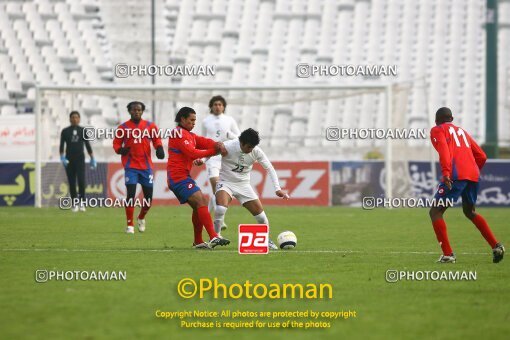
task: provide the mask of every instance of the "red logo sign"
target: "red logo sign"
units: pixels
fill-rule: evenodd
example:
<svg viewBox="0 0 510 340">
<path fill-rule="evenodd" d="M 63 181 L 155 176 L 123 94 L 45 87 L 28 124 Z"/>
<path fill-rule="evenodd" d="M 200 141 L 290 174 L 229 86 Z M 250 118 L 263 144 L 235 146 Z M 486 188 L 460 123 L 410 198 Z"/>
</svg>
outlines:
<svg viewBox="0 0 510 340">
<path fill-rule="evenodd" d="M 273 162 L 281 187 L 290 194 L 291 199 L 287 200 L 277 197 L 270 177 L 260 164 L 255 164 L 251 173 L 251 184 L 257 194 L 264 205 L 305 206 L 327 206 L 329 202 L 329 162 Z M 153 170 L 154 177 L 153 198 L 152 205 L 180 205 L 172 191 L 168 189 L 166 163 L 155 162 Z M 124 198 L 126 193 L 124 170 L 120 162 L 108 163 L 108 197 L 115 198 Z M 205 195 L 210 197 L 212 192 L 207 171 L 205 166 L 194 166 L 191 171 L 191 176 Z M 137 197 L 143 197 L 141 187 L 137 185 Z M 236 200 L 232 204 L 239 204 Z"/>
<path fill-rule="evenodd" d="M 238 248 L 239 254 L 267 254 L 269 250 L 268 246 L 269 238 L 269 229 L 268 225 L 262 224 L 239 224 L 238 241 Z"/>
</svg>

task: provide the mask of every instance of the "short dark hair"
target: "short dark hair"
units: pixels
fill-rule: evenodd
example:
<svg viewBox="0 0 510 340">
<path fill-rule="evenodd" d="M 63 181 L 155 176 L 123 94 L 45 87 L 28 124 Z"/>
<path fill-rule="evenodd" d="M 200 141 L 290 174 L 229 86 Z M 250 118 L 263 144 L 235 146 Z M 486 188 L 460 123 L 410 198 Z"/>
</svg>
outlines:
<svg viewBox="0 0 510 340">
<path fill-rule="evenodd" d="M 254 147 L 258 145 L 260 141 L 259 133 L 255 130 L 251 128 L 247 128 L 249 129 L 244 130 L 239 137 L 239 141 L 243 144 L 248 144 Z"/>
<path fill-rule="evenodd" d="M 78 117 L 81 117 L 79 112 L 77 111 L 71 111 L 69 115 L 69 119 L 70 118 L 74 115 L 78 115 Z"/>
<path fill-rule="evenodd" d="M 143 102 L 137 101 L 134 101 L 130 102 L 127 106 L 128 111 L 130 111 L 132 106 L 136 105 L 138 105 L 136 104 L 141 105 L 142 109 L 142 111 L 145 111 L 145 104 Z"/>
<path fill-rule="evenodd" d="M 435 120 L 436 124 L 440 124 L 442 123 L 449 122 L 453 121 L 453 118 L 451 110 L 447 107 L 441 107 L 436 111 Z"/>
<path fill-rule="evenodd" d="M 210 112 L 212 112 L 212 108 L 215 102 L 217 101 L 221 101 L 224 107 L 224 111 L 226 109 L 227 105 L 226 100 L 221 95 L 218 95 L 214 96 L 210 99 L 209 104 Z"/>
<path fill-rule="evenodd" d="M 193 108 L 187 107 L 181 107 L 177 113 L 174 120 L 176 123 L 180 123 L 182 117 L 183 118 L 187 119 L 190 115 L 191 114 L 196 114 L 195 110 Z"/>
</svg>

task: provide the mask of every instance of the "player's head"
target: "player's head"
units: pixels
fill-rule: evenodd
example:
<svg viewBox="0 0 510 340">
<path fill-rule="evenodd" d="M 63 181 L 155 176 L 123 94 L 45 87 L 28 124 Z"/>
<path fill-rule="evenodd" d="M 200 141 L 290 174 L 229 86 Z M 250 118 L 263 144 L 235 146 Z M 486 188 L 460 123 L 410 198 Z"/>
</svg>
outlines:
<svg viewBox="0 0 510 340">
<path fill-rule="evenodd" d="M 241 150 L 245 153 L 250 153 L 260 142 L 260 140 L 259 133 L 255 130 L 251 128 L 247 128 L 249 129 L 244 130 L 239 137 L 240 144 Z"/>
<path fill-rule="evenodd" d="M 140 121 L 141 118 L 145 109 L 145 107 L 144 103 L 137 101 L 131 101 L 127 106 L 128 111 L 131 115 L 131 119 L 136 122 Z"/>
<path fill-rule="evenodd" d="M 439 125 L 448 122 L 452 122 L 453 120 L 453 118 L 452 113 L 450 109 L 446 107 L 441 107 L 436 111 L 435 120 L 436 125 Z"/>
<path fill-rule="evenodd" d="M 217 115 L 224 113 L 225 110 L 227 105 L 226 101 L 221 95 L 217 95 L 212 97 L 209 102 L 210 113 Z"/>
<path fill-rule="evenodd" d="M 194 109 L 189 107 L 181 107 L 176 116 L 174 121 L 180 126 L 185 129 L 189 131 L 190 131 L 194 128 L 196 121 L 196 114 Z"/>
<path fill-rule="evenodd" d="M 80 122 L 81 116 L 80 118 L 80 113 L 77 111 L 71 111 L 69 115 L 70 122 L 72 126 L 78 126 Z"/>
</svg>

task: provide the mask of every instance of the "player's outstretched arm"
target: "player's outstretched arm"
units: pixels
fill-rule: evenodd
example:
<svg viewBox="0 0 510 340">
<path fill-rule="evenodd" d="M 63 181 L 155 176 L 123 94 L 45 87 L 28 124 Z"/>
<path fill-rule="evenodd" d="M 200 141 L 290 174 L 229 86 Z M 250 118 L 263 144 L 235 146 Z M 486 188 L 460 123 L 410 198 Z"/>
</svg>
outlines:
<svg viewBox="0 0 510 340">
<path fill-rule="evenodd" d="M 278 178 L 277 174 L 272 164 L 268 159 L 264 152 L 257 146 L 254 150 L 257 162 L 259 162 L 269 175 L 272 181 L 275 191 L 276 195 L 285 199 L 289 199 L 289 195 L 281 189 Z"/>
<path fill-rule="evenodd" d="M 275 192 L 277 196 L 283 198 L 285 200 L 289 199 L 290 197 L 288 193 L 282 190 L 279 190 Z"/>
<path fill-rule="evenodd" d="M 177 142 L 177 146 L 180 151 L 187 157 L 194 160 L 199 158 L 208 157 L 215 155 L 218 153 L 217 149 L 213 146 L 217 143 L 213 141 L 214 143 L 211 148 L 205 149 L 206 150 L 198 149 L 194 148 L 191 144 L 191 142 L 187 139 L 179 139 Z"/>
<path fill-rule="evenodd" d="M 193 165 L 198 166 L 200 166 L 204 164 L 205 163 L 203 159 L 201 158 L 197 159 L 196 158 L 193 162 Z"/>
<path fill-rule="evenodd" d="M 228 153 L 228 151 L 225 146 L 222 142 L 217 142 L 215 146 L 217 150 L 223 157 L 227 155 Z"/>
<path fill-rule="evenodd" d="M 209 138 L 204 137 L 196 135 L 195 134 L 195 139 L 196 149 L 204 150 L 213 148 L 217 151 L 216 154 L 220 153 L 223 156 L 227 155 L 227 151 L 223 143 L 221 142 L 217 142 Z"/>
<path fill-rule="evenodd" d="M 201 136 L 195 135 L 196 148 L 202 150 L 215 148 L 215 146 L 217 142 L 209 138 L 208 138 Z"/>
</svg>

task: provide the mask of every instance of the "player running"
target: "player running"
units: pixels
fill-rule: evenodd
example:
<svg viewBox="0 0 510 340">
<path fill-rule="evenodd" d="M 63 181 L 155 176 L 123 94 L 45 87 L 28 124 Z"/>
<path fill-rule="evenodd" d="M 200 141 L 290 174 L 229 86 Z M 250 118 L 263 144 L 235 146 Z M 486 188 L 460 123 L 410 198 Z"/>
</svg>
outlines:
<svg viewBox="0 0 510 340">
<path fill-rule="evenodd" d="M 210 113 L 203 121 L 203 135 L 208 138 L 215 140 L 213 141 L 223 142 L 232 139 L 239 137 L 240 131 L 235 121 L 232 117 L 225 114 L 225 110 L 227 105 L 226 101 L 221 95 L 211 97 L 209 104 Z M 211 199 L 209 201 L 209 211 L 215 211 L 215 198 L 216 186 L 219 179 L 219 174 L 221 166 L 221 155 L 209 157 L 205 162 L 212 191 Z M 225 229 L 228 227 L 224 224 L 221 229 Z"/>
<path fill-rule="evenodd" d="M 459 197 L 462 197 L 463 212 L 467 218 L 471 220 L 491 247 L 493 252 L 493 262 L 498 264 L 503 258 L 505 250 L 502 244 L 497 241 L 484 218 L 479 214 L 475 213 L 475 209 L 480 171 L 487 159 L 486 155 L 470 135 L 461 128 L 452 124 L 453 118 L 451 110 L 443 106 L 436 113 L 436 126 L 431 129 L 431 141 L 438 153 L 442 174 L 442 180 L 435 195 L 435 199 L 444 203 L 444 199 L 457 201 Z M 456 258 L 449 243 L 446 226 L 443 215 L 447 208 L 445 203 L 443 207 L 432 207 L 429 212 L 435 233 L 443 253 L 437 262 L 444 263 L 456 263 Z"/>
<path fill-rule="evenodd" d="M 230 241 L 221 237 L 215 232 L 214 227 L 207 204 L 207 200 L 195 182 L 190 176 L 190 171 L 194 160 L 204 157 L 209 157 L 217 154 L 220 152 L 225 153 L 225 149 L 222 143 L 204 137 L 198 136 L 191 132 L 195 125 L 196 119 L 196 114 L 193 108 L 183 107 L 178 111 L 174 121 L 179 124 L 172 132 L 168 148 L 169 156 L 167 166 L 167 179 L 169 187 L 178 199 L 181 204 L 187 203 L 193 208 L 192 217 L 192 221 L 194 229 L 194 240 L 193 247 L 197 249 L 211 249 L 219 245 L 228 245 Z M 204 242 L 202 238 L 202 230 L 204 226 L 210 238 L 210 243 Z"/>
<path fill-rule="evenodd" d="M 216 188 L 216 205 L 214 223 L 216 232 L 219 233 L 223 224 L 225 215 L 232 198 L 235 197 L 254 217 L 259 224 L 265 224 L 270 225 L 262 205 L 258 197 L 250 183 L 250 173 L 255 162 L 259 162 L 268 173 L 273 183 L 276 195 L 284 199 L 289 199 L 289 195 L 281 189 L 276 172 L 264 152 L 257 146 L 260 142 L 260 138 L 258 132 L 250 128 L 241 133 L 238 139 L 227 141 L 224 143 L 227 154 L 223 154 L 221 165 L 220 178 Z M 269 239 L 269 245 L 270 249 L 278 249 L 278 247 Z M 198 166 L 201 162 L 196 162 Z"/>
<path fill-rule="evenodd" d="M 141 118 L 145 109 L 145 105 L 142 102 L 132 101 L 127 106 L 128 111 L 132 118 L 120 125 L 117 129 L 123 131 L 116 131 L 113 143 L 113 147 L 116 153 L 122 155 L 121 159 L 125 170 L 125 180 L 127 195 L 125 210 L 127 221 L 127 227 L 125 231 L 128 234 L 134 234 L 133 218 L 134 212 L 134 203 L 137 183 L 141 183 L 143 194 L 145 199 L 137 219 L 139 232 L 144 232 L 146 228 L 145 221 L 145 217 L 150 208 L 153 192 L 153 165 L 151 157 L 151 150 L 150 145 L 152 140 L 153 147 L 156 149 L 156 155 L 158 159 L 164 159 L 165 155 L 161 140 L 159 137 L 158 128 L 154 123 Z"/>
</svg>

